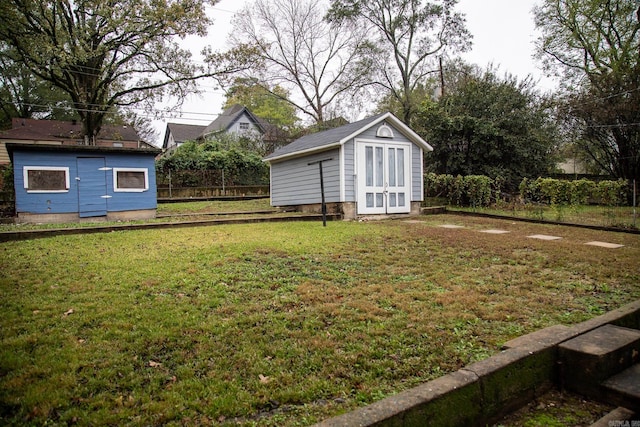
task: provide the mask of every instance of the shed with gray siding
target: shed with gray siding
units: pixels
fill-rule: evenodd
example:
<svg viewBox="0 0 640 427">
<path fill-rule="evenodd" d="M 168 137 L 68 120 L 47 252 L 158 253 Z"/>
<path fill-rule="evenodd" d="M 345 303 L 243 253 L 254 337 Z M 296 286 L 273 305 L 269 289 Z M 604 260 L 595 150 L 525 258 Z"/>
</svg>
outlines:
<svg viewBox="0 0 640 427">
<path fill-rule="evenodd" d="M 271 205 L 279 207 L 293 207 L 302 211 L 319 211 L 321 201 L 321 189 L 318 162 L 322 162 L 325 200 L 332 210 L 343 214 L 348 220 L 362 215 L 406 213 L 417 213 L 423 198 L 423 152 L 433 150 L 430 145 L 392 114 L 387 112 L 330 130 L 307 135 L 276 151 L 263 159 L 270 164 Z"/>
</svg>

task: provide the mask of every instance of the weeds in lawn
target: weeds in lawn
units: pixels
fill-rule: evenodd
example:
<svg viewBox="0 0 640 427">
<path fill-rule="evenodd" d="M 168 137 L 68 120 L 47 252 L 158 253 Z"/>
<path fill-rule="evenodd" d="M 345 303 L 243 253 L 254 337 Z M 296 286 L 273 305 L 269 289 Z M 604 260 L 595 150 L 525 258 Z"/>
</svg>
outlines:
<svg viewBox="0 0 640 427">
<path fill-rule="evenodd" d="M 172 424 L 238 423 L 246 425 L 307 425 L 329 416 L 384 397 L 494 354 L 507 339 L 554 323 L 576 323 L 640 297 L 640 237 L 465 217 L 466 229 L 452 230 L 435 226 L 456 218 L 442 215 L 414 223 L 395 221 L 359 223 L 332 222 L 325 229 L 316 223 L 279 223 L 68 236 L 0 244 L 0 311 L 0 420 L 7 424 Z M 585 241 L 610 239 L 627 246 L 611 251 L 583 245 Z M 525 238 L 536 233 L 563 233 L 562 241 L 542 242 Z M 509 238 L 476 232 L 482 228 L 505 228 L 512 231 Z"/>
</svg>

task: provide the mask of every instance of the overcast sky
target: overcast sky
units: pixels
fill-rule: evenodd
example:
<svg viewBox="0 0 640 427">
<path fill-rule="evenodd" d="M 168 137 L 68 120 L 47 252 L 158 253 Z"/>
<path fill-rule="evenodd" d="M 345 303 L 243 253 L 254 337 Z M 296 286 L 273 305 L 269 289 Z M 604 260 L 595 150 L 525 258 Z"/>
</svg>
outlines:
<svg viewBox="0 0 640 427">
<path fill-rule="evenodd" d="M 473 36 L 473 50 L 463 55 L 465 61 L 485 67 L 491 62 L 503 73 L 508 72 L 522 79 L 531 74 L 538 83 L 541 90 L 550 90 L 556 85 L 553 81 L 544 77 L 538 65 L 532 57 L 534 50 L 534 42 L 537 36 L 533 20 L 532 9 L 541 0 L 459 0 L 458 9 L 466 15 L 468 29 Z M 154 122 L 160 133 L 158 145 L 161 145 L 167 121 L 193 124 L 206 125 L 220 113 L 224 99 L 222 92 L 211 86 L 205 86 L 203 97 L 192 97 L 185 102 L 182 108 L 182 117 L 173 117 L 161 122 Z M 211 11 L 215 21 L 206 42 L 223 51 L 227 36 L 232 29 L 231 20 L 235 12 L 241 9 L 252 0 L 221 0 Z M 198 44 L 191 40 L 186 43 Z"/>
</svg>

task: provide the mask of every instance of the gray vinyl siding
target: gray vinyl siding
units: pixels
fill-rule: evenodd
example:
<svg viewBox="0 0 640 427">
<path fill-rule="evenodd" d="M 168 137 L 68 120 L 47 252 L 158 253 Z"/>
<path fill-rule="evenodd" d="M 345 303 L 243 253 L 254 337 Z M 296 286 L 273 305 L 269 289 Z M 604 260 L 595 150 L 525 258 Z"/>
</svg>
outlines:
<svg viewBox="0 0 640 427">
<path fill-rule="evenodd" d="M 423 154 L 422 150 L 416 145 L 412 143 L 412 149 L 411 158 L 412 168 L 411 172 L 412 176 L 412 192 L 411 201 L 423 201 L 424 197 L 423 188 L 423 176 L 422 172 Z"/>
<path fill-rule="evenodd" d="M 343 148 L 344 164 L 344 177 L 345 193 L 344 192 L 345 202 L 356 202 L 356 191 L 355 166 L 355 144 L 353 139 L 344 144 Z"/>
<path fill-rule="evenodd" d="M 300 205 L 321 203 L 321 193 L 319 171 L 318 165 L 309 165 L 310 162 L 331 158 L 332 160 L 323 162 L 323 172 L 325 195 L 326 202 L 340 202 L 340 172 L 339 149 L 324 152 L 271 164 L 271 205 L 276 206 L 283 206 Z"/>
</svg>

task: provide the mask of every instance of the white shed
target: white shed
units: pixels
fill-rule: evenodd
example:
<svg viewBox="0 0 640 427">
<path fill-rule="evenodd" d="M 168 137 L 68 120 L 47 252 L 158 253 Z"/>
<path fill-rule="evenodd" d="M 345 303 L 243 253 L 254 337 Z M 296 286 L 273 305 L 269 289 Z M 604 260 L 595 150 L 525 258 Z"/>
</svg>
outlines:
<svg viewBox="0 0 640 427">
<path fill-rule="evenodd" d="M 270 164 L 271 205 L 279 207 L 295 207 L 298 211 L 319 212 L 322 199 L 318 162 L 322 164 L 325 199 L 331 213 L 342 213 L 345 219 L 352 219 L 364 215 L 418 213 L 423 199 L 423 152 L 433 150 L 429 144 L 391 113 L 387 112 L 336 128 L 304 136 L 279 149 L 263 159 Z"/>
</svg>

